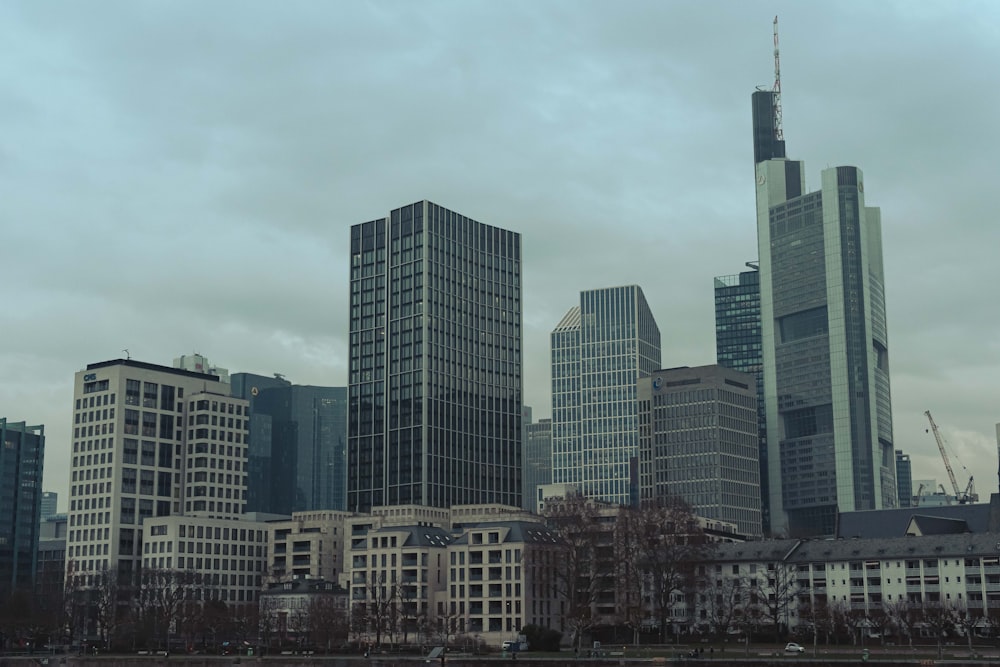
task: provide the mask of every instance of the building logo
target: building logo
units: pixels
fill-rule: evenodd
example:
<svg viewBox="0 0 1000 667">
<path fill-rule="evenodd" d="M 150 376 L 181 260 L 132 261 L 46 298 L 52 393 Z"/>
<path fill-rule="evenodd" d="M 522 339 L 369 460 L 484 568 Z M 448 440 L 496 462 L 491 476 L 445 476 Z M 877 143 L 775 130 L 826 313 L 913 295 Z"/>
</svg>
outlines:
<svg viewBox="0 0 1000 667">
<path fill-rule="evenodd" d="M 85 382 L 93 381 L 97 379 L 97 377 L 96 373 L 89 373 L 91 374 L 86 374 L 83 378 Z"/>
<path fill-rule="evenodd" d="M 661 389 L 662 385 L 662 378 L 660 377 L 656 377 L 653 381 L 652 385 L 654 390 L 658 391 Z"/>
</svg>

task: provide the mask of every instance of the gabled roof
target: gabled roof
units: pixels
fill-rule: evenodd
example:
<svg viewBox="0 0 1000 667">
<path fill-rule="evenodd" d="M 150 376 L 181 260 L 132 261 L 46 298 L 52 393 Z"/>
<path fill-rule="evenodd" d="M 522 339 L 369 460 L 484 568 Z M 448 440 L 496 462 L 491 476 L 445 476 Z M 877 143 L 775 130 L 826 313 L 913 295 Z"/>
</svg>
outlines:
<svg viewBox="0 0 1000 667">
<path fill-rule="evenodd" d="M 987 503 L 961 505 L 860 511 L 839 513 L 837 537 L 844 538 L 880 538 L 899 537 L 905 535 L 911 519 L 915 515 L 965 521 L 970 532 L 979 533 L 990 530 L 991 505 Z"/>
<path fill-rule="evenodd" d="M 906 530 L 906 535 L 919 535 L 924 536 L 931 535 L 954 534 L 969 533 L 970 531 L 967 521 L 963 519 L 952 519 L 948 518 L 919 515 L 913 515 L 911 518 Z"/>
<path fill-rule="evenodd" d="M 715 547 L 714 555 L 709 558 L 716 560 L 723 560 L 729 562 L 775 562 L 784 560 L 795 548 L 801 541 L 793 539 L 784 539 L 739 543 L 718 543 Z"/>
<path fill-rule="evenodd" d="M 790 559 L 795 562 L 903 559 L 912 558 L 954 558 L 992 556 L 1000 555 L 1000 534 L 991 533 L 967 534 L 958 534 L 898 537 L 883 539 L 845 539 L 811 540 L 803 542 Z"/>
</svg>

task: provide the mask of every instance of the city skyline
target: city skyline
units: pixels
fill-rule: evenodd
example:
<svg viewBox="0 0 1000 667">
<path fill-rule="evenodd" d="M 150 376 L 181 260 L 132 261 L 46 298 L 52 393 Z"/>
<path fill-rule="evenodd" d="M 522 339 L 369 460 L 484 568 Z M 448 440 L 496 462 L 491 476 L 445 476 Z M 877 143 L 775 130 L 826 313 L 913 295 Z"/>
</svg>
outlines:
<svg viewBox="0 0 1000 667">
<path fill-rule="evenodd" d="M 7 186 L 2 224 L 9 251 L 0 296 L 4 301 L 0 399 L 4 414 L 47 427 L 46 488 L 67 499 L 73 374 L 92 361 L 125 357 L 166 365 L 177 355 L 199 352 L 232 371 L 284 374 L 296 384 L 347 386 L 347 228 L 384 212 L 387 203 L 430 199 L 524 237 L 524 396 L 538 420 L 551 416 L 548 335 L 580 290 L 640 283 L 662 331 L 664 367 L 714 362 L 712 277 L 736 272 L 756 255 L 749 92 L 771 84 L 771 19 L 780 13 L 784 120 L 793 156 L 808 163 L 806 190 L 815 190 L 824 167 L 851 164 L 861 167 L 882 211 L 896 447 L 911 455 L 914 478 L 945 477 L 922 411 L 932 409 L 961 466 L 976 470 L 980 495 L 997 490 L 995 425 L 1000 416 L 990 391 L 1000 365 L 1000 349 L 988 336 L 997 326 L 979 294 L 998 277 L 990 253 L 998 238 L 984 175 L 997 131 L 988 118 L 998 95 L 986 78 L 1000 51 L 986 29 L 993 8 L 967 3 L 938 7 L 746 3 L 726 10 L 639 2 L 625 6 L 512 3 L 501 8 L 483 3 L 314 7 L 278 12 L 259 6 L 212 5 L 191 33 L 192 4 L 117 6 L 114 23 L 79 6 L 12 3 L 0 8 L 0 33 L 13 54 L 3 67 L 9 101 L 1 111 L 10 131 L 0 142 L 0 180 Z"/>
</svg>

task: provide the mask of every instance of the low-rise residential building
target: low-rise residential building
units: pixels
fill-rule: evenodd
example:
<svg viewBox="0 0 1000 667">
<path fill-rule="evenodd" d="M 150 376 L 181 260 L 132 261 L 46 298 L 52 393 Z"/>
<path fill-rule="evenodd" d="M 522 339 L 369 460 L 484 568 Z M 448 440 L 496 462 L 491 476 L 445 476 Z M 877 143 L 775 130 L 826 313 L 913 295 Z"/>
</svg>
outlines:
<svg viewBox="0 0 1000 667">
<path fill-rule="evenodd" d="M 529 624 L 557 630 L 560 626 L 560 605 L 553 586 L 551 572 L 558 556 L 559 542 L 556 535 L 539 522 L 519 521 L 496 521 L 481 523 L 467 528 L 448 549 L 448 601 L 440 601 L 437 610 L 438 617 L 445 620 L 450 634 L 474 634 L 482 637 L 487 643 L 498 645 L 505 640 L 514 640 L 524 626 Z"/>
<path fill-rule="evenodd" d="M 271 581 L 278 581 L 308 577 L 336 582 L 343 567 L 345 543 L 345 521 L 353 515 L 349 513 L 331 510 L 294 512 L 289 520 L 270 522 L 269 527 L 269 546 L 270 560 L 268 576 Z"/>
<path fill-rule="evenodd" d="M 303 577 L 285 581 L 268 583 L 260 596 L 260 619 L 261 639 L 266 644 L 284 645 L 291 642 L 310 647 L 315 641 L 329 649 L 334 638 L 342 640 L 347 638 L 348 592 L 334 582 L 316 578 Z"/>
<path fill-rule="evenodd" d="M 713 556 L 699 567 L 699 592 L 696 605 L 678 610 L 684 624 L 706 631 L 741 631 L 750 618 L 760 629 L 809 633 L 837 618 L 853 632 L 905 635 L 925 633 L 943 613 L 951 616 L 952 632 L 958 633 L 964 618 L 972 625 L 995 614 L 1000 605 L 1000 556 L 997 551 L 998 533 L 925 534 L 882 539 L 782 540 L 717 545 Z"/>
<path fill-rule="evenodd" d="M 399 634 L 404 644 L 419 633 L 431 631 L 434 604 L 446 590 L 448 548 L 455 537 L 445 529 L 435 526 L 389 526 L 369 529 L 363 539 L 352 542 L 349 581 L 351 596 L 351 619 L 354 630 L 374 637 L 377 643 L 392 635 Z"/>
<path fill-rule="evenodd" d="M 268 525 L 260 522 L 189 516 L 148 517 L 142 525 L 142 571 L 173 572 L 185 573 L 197 584 L 194 588 L 196 600 L 217 600 L 233 605 L 256 603 L 264 582 L 263 577 L 267 559 Z"/>
</svg>

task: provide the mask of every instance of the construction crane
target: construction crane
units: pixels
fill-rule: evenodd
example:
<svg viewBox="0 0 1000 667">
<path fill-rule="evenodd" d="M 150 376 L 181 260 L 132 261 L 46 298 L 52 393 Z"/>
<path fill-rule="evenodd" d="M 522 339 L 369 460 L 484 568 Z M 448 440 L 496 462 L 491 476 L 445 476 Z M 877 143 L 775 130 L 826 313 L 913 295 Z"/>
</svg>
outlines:
<svg viewBox="0 0 1000 667">
<path fill-rule="evenodd" d="M 954 490 L 956 501 L 961 504 L 965 504 L 978 501 L 978 495 L 975 493 L 973 476 L 970 476 L 968 483 L 964 491 L 960 490 L 946 451 L 945 442 L 929 410 L 924 413 L 929 422 L 947 472 L 951 484 Z"/>
</svg>

